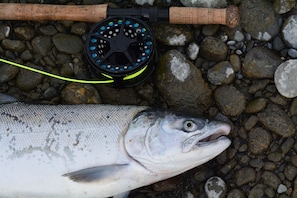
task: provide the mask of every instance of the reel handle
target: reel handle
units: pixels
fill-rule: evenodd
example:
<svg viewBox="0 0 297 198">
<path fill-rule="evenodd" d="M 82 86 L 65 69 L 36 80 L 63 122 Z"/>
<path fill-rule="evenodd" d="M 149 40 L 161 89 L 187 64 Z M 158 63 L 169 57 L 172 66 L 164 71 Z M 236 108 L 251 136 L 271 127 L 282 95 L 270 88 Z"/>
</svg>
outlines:
<svg viewBox="0 0 297 198">
<path fill-rule="evenodd" d="M 184 7 L 170 7 L 169 10 L 169 23 L 176 24 L 217 24 L 226 25 L 229 27 L 234 28 L 239 24 L 240 18 L 238 7 L 234 6 L 230 6 L 224 9 L 206 8 Z"/>
<path fill-rule="evenodd" d="M 0 3 L 0 20 L 65 20 L 91 22 L 98 22 L 108 17 L 109 11 L 121 16 L 121 13 L 125 13 L 124 15 L 134 14 L 131 9 L 117 9 L 108 9 L 108 4 L 92 5 L 63 5 L 41 4 L 29 4 L 7 3 Z M 162 16 L 162 22 L 166 16 L 168 22 L 174 24 L 219 24 L 226 25 L 232 28 L 236 27 L 238 25 L 240 17 L 238 7 L 234 6 L 230 6 L 224 9 L 206 8 L 182 7 L 171 7 L 169 9 L 148 9 L 150 14 L 148 17 L 146 12 L 143 17 L 157 18 L 152 21 L 158 22 L 158 16 Z M 142 10 L 146 10 L 144 9 L 134 9 L 135 13 L 142 15 Z"/>
</svg>

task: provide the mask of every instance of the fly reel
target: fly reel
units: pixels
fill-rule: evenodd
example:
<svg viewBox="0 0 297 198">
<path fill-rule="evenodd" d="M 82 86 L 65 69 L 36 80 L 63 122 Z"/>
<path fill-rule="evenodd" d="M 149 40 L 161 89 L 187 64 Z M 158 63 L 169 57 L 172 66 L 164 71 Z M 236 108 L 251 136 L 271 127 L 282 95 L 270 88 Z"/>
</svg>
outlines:
<svg viewBox="0 0 297 198">
<path fill-rule="evenodd" d="M 86 40 L 86 47 L 85 49 L 87 58 L 92 72 L 96 78 L 108 80 L 113 80 L 113 86 L 118 87 L 129 87 L 137 85 L 147 79 L 154 69 L 154 64 L 151 63 L 155 55 L 156 43 L 151 28 L 141 20 L 133 17 L 111 17 L 97 23 L 90 32 Z"/>
</svg>

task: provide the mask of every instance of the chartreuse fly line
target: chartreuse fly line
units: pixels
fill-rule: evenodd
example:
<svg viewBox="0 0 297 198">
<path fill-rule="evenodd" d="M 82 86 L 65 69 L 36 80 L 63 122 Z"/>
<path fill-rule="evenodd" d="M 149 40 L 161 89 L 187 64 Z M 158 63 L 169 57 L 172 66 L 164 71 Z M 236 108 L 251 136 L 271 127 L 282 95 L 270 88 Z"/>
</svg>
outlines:
<svg viewBox="0 0 297 198">
<path fill-rule="evenodd" d="M 92 80 L 86 80 L 74 79 L 66 77 L 61 76 L 47 72 L 37 69 L 24 65 L 10 61 L 0 58 L 0 62 L 1 62 L 14 66 L 31 71 L 37 73 L 44 75 L 61 80 L 66 81 L 79 83 L 90 84 L 98 84 L 113 83 L 114 81 L 113 79 L 107 80 L 98 80 L 100 81 Z M 107 75 L 103 75 L 108 78 L 113 78 Z"/>
</svg>

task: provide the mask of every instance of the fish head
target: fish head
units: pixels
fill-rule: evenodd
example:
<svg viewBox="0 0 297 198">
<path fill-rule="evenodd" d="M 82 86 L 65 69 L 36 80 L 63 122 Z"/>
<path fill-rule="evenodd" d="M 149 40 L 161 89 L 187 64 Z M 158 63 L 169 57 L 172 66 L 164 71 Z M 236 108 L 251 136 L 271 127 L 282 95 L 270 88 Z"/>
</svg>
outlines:
<svg viewBox="0 0 297 198">
<path fill-rule="evenodd" d="M 173 112 L 151 111 L 145 111 L 140 113 L 133 119 L 125 136 L 125 148 L 130 157 L 152 172 L 171 176 L 179 174 L 204 163 L 214 158 L 226 149 L 232 142 L 225 136 L 228 135 L 231 129 L 230 125 L 221 121 L 212 121 L 204 118 L 182 115 Z"/>
</svg>

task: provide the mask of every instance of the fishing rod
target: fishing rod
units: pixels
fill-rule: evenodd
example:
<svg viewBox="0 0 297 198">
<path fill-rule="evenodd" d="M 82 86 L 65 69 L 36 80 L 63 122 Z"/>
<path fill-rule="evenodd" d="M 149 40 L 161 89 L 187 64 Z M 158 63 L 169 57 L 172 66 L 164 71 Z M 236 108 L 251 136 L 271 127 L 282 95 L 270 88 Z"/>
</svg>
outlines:
<svg viewBox="0 0 297 198">
<path fill-rule="evenodd" d="M 151 63 L 155 56 L 156 52 L 156 42 L 152 31 L 150 27 L 146 22 L 166 22 L 172 24 L 220 24 L 233 28 L 237 26 L 239 22 L 239 11 L 237 6 L 230 6 L 222 9 L 212 8 L 180 7 L 159 8 L 153 7 L 129 8 L 109 8 L 107 4 L 93 5 L 68 5 L 34 4 L 0 3 L 0 20 L 28 20 L 32 21 L 41 20 L 60 20 L 79 21 L 96 23 L 87 36 L 85 47 L 85 54 L 90 66 L 90 69 L 94 75 L 100 79 L 106 79 L 100 82 L 105 82 L 110 83 L 117 87 L 127 87 L 134 86 L 142 82 L 150 76 L 154 69 L 154 64 Z"/>
</svg>

